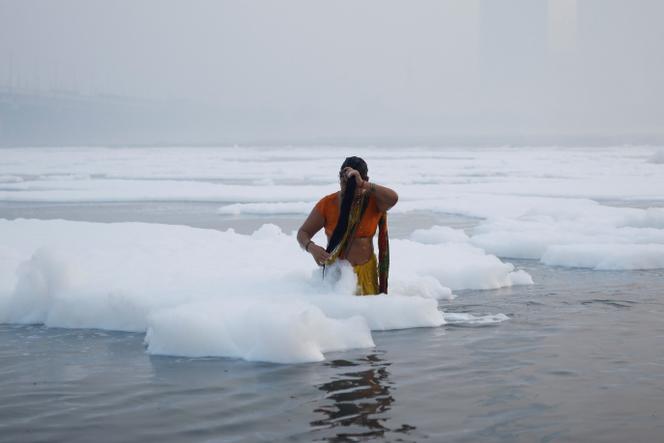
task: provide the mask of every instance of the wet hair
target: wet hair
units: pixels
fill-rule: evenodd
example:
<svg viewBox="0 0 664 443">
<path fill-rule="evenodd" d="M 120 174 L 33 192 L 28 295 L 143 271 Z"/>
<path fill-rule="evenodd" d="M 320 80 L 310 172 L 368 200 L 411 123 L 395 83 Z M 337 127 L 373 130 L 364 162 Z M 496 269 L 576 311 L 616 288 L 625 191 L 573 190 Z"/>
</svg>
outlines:
<svg viewBox="0 0 664 443">
<path fill-rule="evenodd" d="M 340 169 L 340 173 L 345 167 L 350 167 L 358 171 L 363 180 L 368 180 L 368 167 L 366 162 L 362 158 L 354 156 L 346 158 L 342 164 Z"/>
<path fill-rule="evenodd" d="M 355 177 L 351 177 L 346 181 L 346 185 L 342 197 L 338 221 L 331 236 L 328 244 L 326 250 L 329 254 L 339 244 L 347 228 L 351 207 L 357 185 Z M 358 171 L 363 180 L 368 180 L 368 168 L 367 164 L 362 158 L 353 156 L 345 159 L 340 168 L 340 175 L 345 167 L 350 167 Z"/>
</svg>

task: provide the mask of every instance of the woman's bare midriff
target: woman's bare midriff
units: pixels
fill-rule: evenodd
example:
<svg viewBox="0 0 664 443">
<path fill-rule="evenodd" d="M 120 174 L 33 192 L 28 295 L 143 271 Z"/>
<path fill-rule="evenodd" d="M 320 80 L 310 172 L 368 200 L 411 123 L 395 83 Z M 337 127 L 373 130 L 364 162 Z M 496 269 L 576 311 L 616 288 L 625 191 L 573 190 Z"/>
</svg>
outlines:
<svg viewBox="0 0 664 443">
<path fill-rule="evenodd" d="M 372 257 L 373 253 L 373 237 L 359 237 L 352 240 L 351 248 L 346 256 L 346 260 L 350 262 L 354 266 L 366 263 Z"/>
</svg>

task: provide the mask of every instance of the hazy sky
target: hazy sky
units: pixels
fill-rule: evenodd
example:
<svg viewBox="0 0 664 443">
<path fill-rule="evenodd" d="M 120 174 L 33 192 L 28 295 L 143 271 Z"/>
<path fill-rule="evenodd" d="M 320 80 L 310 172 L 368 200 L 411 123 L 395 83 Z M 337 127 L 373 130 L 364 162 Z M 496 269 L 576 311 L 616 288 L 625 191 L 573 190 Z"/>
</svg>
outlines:
<svg viewBox="0 0 664 443">
<path fill-rule="evenodd" d="M 363 1 L 267 0 L 208 1 L 122 0 L 0 0 L 0 87 L 46 90 L 59 89 L 165 99 L 184 98 L 207 102 L 242 115 L 249 131 L 253 117 L 279 115 L 282 134 L 383 134 L 424 135 L 448 133 L 577 133 L 664 132 L 664 3 L 660 0 L 501 0 Z"/>
</svg>

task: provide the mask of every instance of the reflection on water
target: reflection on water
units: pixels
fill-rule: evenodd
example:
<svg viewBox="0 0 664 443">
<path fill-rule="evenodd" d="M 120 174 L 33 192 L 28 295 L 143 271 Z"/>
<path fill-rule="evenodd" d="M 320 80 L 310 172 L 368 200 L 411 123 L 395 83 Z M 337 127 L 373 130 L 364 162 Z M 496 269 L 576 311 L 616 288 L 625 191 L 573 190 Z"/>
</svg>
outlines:
<svg viewBox="0 0 664 443">
<path fill-rule="evenodd" d="M 400 432 L 406 432 L 415 428 L 405 424 L 397 429 L 390 429 L 386 423 L 388 419 L 385 413 L 390 410 L 395 400 L 391 392 L 392 383 L 389 379 L 390 374 L 388 370 L 390 363 L 382 359 L 377 352 L 355 362 L 344 360 L 333 360 L 328 365 L 334 368 L 353 367 L 359 370 L 337 374 L 334 379 L 317 387 L 327 393 L 326 398 L 332 401 L 314 410 L 315 413 L 324 414 L 324 418 L 311 422 L 311 426 L 320 429 L 330 429 L 339 427 L 344 430 L 333 436 L 321 439 L 332 442 L 356 441 L 367 438 L 383 437 L 387 431 Z"/>
</svg>

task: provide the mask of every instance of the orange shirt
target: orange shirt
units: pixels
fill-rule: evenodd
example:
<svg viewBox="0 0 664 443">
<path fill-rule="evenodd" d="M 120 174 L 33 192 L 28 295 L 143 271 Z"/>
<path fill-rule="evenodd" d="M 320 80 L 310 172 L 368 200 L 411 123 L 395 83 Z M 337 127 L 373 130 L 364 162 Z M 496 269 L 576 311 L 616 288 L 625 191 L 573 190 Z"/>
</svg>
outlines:
<svg viewBox="0 0 664 443">
<path fill-rule="evenodd" d="M 328 238 L 331 236 L 338 221 L 339 215 L 339 210 L 338 193 L 333 193 L 322 198 L 316 205 L 314 209 L 325 218 L 325 232 Z M 360 222 L 355 232 L 355 237 L 371 237 L 375 234 L 379 220 L 382 214 L 378 209 L 374 195 L 369 195 L 369 202 Z"/>
</svg>

